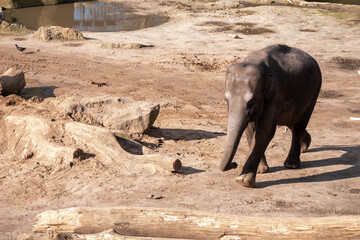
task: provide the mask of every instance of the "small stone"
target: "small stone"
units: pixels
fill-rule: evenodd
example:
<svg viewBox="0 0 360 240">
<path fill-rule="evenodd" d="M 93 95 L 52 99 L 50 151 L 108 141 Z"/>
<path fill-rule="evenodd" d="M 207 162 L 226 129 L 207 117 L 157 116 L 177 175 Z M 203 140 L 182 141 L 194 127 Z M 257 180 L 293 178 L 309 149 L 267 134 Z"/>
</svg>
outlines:
<svg viewBox="0 0 360 240">
<path fill-rule="evenodd" d="M 236 34 L 229 34 L 228 36 L 235 39 L 241 39 L 241 37 L 240 37 Z"/>
<path fill-rule="evenodd" d="M 152 199 L 159 200 L 164 198 L 166 197 L 161 196 L 157 196 L 153 194 L 150 194 L 146 196 L 146 199 Z"/>
<path fill-rule="evenodd" d="M 153 199 L 155 195 L 154 194 L 150 194 L 146 196 L 146 199 Z"/>
<path fill-rule="evenodd" d="M 34 156 L 34 153 L 30 151 L 26 152 L 25 152 L 23 159 L 24 157 L 25 160 L 30 159 Z"/>
<path fill-rule="evenodd" d="M 94 81 L 90 83 L 93 85 L 97 85 L 98 87 L 107 86 L 107 83 L 103 82 L 94 82 Z"/>
<path fill-rule="evenodd" d="M 82 159 L 84 155 L 84 153 L 82 149 L 78 148 L 74 151 L 73 156 L 73 158 L 76 159 L 82 160 Z"/>
</svg>

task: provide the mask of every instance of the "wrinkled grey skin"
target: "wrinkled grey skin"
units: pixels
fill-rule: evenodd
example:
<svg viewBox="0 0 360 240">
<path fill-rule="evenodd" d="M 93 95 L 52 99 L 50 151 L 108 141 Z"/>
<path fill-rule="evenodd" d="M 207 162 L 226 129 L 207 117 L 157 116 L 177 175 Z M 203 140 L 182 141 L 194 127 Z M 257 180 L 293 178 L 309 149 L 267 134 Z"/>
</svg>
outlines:
<svg viewBox="0 0 360 240">
<path fill-rule="evenodd" d="M 294 169 L 300 167 L 300 152 L 305 150 L 309 147 L 311 140 L 306 128 L 315 105 L 321 87 L 322 79 L 320 69 L 315 59 L 301 50 L 283 45 L 272 45 L 252 53 L 241 63 L 234 64 L 229 67 L 226 74 L 226 90 L 225 95 L 228 105 L 228 126 L 225 151 L 220 166 L 221 171 L 236 168 L 237 164 L 232 162 L 242 135 L 245 130 L 250 149 L 248 158 L 240 175 L 236 180 L 246 187 L 254 187 L 255 183 L 256 173 L 263 173 L 269 171 L 264 153 L 275 132 L 277 125 L 287 126 L 291 130 L 292 136 L 291 148 L 284 164 L 286 168 Z"/>
</svg>

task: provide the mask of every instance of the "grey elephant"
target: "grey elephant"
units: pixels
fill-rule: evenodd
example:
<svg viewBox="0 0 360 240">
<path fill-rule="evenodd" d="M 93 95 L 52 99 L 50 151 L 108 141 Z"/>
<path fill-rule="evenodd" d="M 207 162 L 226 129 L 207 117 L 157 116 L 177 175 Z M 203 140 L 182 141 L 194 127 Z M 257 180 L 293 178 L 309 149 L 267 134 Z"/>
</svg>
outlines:
<svg viewBox="0 0 360 240">
<path fill-rule="evenodd" d="M 220 166 L 221 171 L 236 168 L 237 164 L 232 162 L 242 135 L 245 131 L 250 150 L 247 160 L 240 175 L 235 181 L 247 187 L 254 187 L 256 174 L 269 171 L 264 152 L 274 135 L 277 125 L 287 126 L 291 130 L 292 138 L 290 151 L 284 163 L 284 167 L 292 169 L 300 167 L 300 152 L 306 150 L 310 145 L 311 137 L 306 128 L 316 103 L 322 83 L 321 71 L 315 59 L 300 49 L 289 47 L 285 45 L 272 45 L 258 51 L 250 53 L 243 62 L 231 65 L 227 70 L 225 84 L 226 91 L 225 96 L 228 106 L 228 125 L 225 150 Z"/>
</svg>

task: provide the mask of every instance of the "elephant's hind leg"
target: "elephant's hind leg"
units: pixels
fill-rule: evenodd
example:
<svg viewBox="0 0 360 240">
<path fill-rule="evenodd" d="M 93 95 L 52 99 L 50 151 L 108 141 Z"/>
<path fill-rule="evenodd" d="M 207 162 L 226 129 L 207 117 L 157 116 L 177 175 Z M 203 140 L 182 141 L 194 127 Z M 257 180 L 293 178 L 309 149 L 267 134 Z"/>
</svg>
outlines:
<svg viewBox="0 0 360 240">
<path fill-rule="evenodd" d="M 252 122 L 248 124 L 248 126 L 245 131 L 246 137 L 250 150 L 252 150 L 252 146 L 251 145 L 254 140 L 255 127 L 255 123 L 253 122 Z M 257 173 L 261 174 L 269 172 L 269 167 L 266 160 L 265 154 L 262 155 L 257 171 Z"/>
<path fill-rule="evenodd" d="M 286 160 L 285 159 L 284 166 L 287 168 L 291 169 L 295 169 L 300 167 L 300 153 L 306 150 L 310 146 L 311 138 L 310 134 L 305 130 L 306 125 L 304 124 L 298 124 L 291 128 L 292 136 L 292 141 L 290 150 Z"/>
<path fill-rule="evenodd" d="M 306 131 L 306 128 L 310 119 L 313 110 L 315 105 L 315 101 L 310 109 L 309 107 L 307 112 L 304 116 L 302 120 L 296 124 L 291 128 L 292 136 L 292 141 L 290 150 L 288 155 L 284 163 L 284 167 L 291 169 L 299 168 L 300 166 L 300 153 L 304 151 L 309 147 L 311 142 L 311 138 L 310 134 Z"/>
<path fill-rule="evenodd" d="M 302 140 L 301 147 L 301 151 L 302 153 L 306 151 L 309 147 L 311 143 L 311 136 L 305 129 L 305 133 Z"/>
</svg>

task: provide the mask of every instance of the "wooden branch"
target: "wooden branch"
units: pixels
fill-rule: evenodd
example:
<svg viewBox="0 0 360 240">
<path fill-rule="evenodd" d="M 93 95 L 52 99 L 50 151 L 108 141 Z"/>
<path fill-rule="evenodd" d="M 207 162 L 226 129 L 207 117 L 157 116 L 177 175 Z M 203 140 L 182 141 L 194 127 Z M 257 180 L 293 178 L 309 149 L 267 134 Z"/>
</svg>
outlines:
<svg viewBox="0 0 360 240">
<path fill-rule="evenodd" d="M 165 238 L 208 239 L 229 239 L 230 236 L 237 237 L 263 238 L 300 239 L 340 238 L 345 239 L 360 237 L 360 216 L 345 216 L 323 217 L 299 218 L 259 217 L 238 216 L 180 210 L 145 208 L 128 207 L 106 208 L 72 208 L 55 211 L 49 211 L 41 213 L 37 216 L 38 220 L 33 227 L 33 232 L 42 232 L 51 231 L 81 234 L 95 234 L 110 229 L 115 229 L 120 235 Z"/>
</svg>

